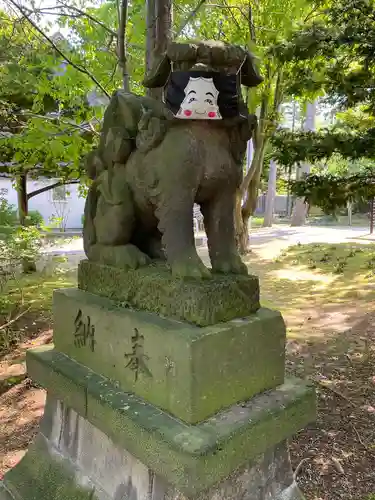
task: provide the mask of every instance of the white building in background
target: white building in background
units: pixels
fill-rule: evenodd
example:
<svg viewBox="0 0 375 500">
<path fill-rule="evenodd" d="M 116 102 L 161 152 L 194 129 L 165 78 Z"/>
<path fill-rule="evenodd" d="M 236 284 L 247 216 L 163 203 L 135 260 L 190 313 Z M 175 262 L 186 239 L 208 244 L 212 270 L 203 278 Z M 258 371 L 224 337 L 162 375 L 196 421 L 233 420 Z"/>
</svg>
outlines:
<svg viewBox="0 0 375 500">
<path fill-rule="evenodd" d="M 29 211 L 38 210 L 43 217 L 45 225 L 50 225 L 52 217 L 64 217 L 65 230 L 76 230 L 82 229 L 85 198 L 80 195 L 78 183 L 62 186 L 50 190 L 31 198 L 29 202 Z M 0 177 L 0 196 L 4 196 L 17 210 L 17 193 L 13 186 L 10 179 Z M 287 210 L 287 195 L 277 195 L 275 199 L 275 214 L 281 215 L 285 215 Z M 54 183 L 53 179 L 35 181 L 30 179 L 27 183 L 27 191 L 28 193 Z M 202 216 L 197 205 L 194 206 L 194 228 L 196 232 L 203 230 L 203 221 Z M 257 205 L 255 215 L 263 215 L 265 208 L 265 194 L 258 196 Z"/>
<path fill-rule="evenodd" d="M 80 196 L 78 184 L 69 184 L 71 185 L 60 186 L 32 197 L 29 202 L 29 211 L 38 210 L 43 217 L 45 225 L 49 226 L 53 217 L 63 217 L 66 230 L 77 229 L 81 229 L 83 225 L 82 218 L 84 211 L 85 198 Z M 17 209 L 17 193 L 12 184 L 11 180 L 6 178 L 0 178 L 0 194 L 11 204 Z M 27 185 L 27 192 L 29 193 L 54 183 L 52 179 L 46 180 L 28 180 Z"/>
</svg>

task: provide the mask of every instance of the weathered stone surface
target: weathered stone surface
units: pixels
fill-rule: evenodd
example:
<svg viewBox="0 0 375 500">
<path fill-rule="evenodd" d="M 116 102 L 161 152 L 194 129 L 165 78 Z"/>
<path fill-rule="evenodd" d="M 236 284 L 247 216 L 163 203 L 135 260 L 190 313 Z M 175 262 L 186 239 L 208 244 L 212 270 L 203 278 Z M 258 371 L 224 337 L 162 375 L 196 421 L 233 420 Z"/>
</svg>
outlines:
<svg viewBox="0 0 375 500">
<path fill-rule="evenodd" d="M 194 500 L 300 500 L 304 500 L 302 495 L 294 480 L 286 442 L 281 442 L 280 444 L 268 449 L 265 453 L 260 455 L 235 472 L 229 477 L 195 497 Z M 173 487 L 165 487 L 163 500 L 190 500 L 189 498 L 177 490 Z M 162 484 L 158 488 L 162 490 Z"/>
<path fill-rule="evenodd" d="M 72 360 L 48 347 L 27 351 L 28 372 L 32 378 L 47 388 L 48 393 L 63 400 L 76 383 L 80 392 L 84 386 L 86 404 L 82 416 L 112 439 L 117 446 L 123 447 L 180 491 L 189 496 L 200 492 L 226 478 L 236 469 L 293 434 L 315 418 L 315 390 L 300 381 L 290 380 L 276 389 L 253 398 L 244 404 L 234 406 L 195 426 L 185 424 L 133 395 L 122 392 L 107 379 L 96 374 Z M 61 377 L 70 380 L 71 386 L 61 383 Z M 60 378 L 54 378 L 51 373 L 57 373 Z M 77 411 L 82 412 L 82 405 Z"/>
<path fill-rule="evenodd" d="M 245 52 L 243 48 L 220 41 L 207 40 L 203 41 L 198 41 L 186 42 L 172 42 L 168 45 L 166 53 L 160 59 L 162 60 L 156 60 L 143 82 L 144 86 L 152 88 L 163 87 L 166 85 L 172 69 L 176 71 L 185 71 L 190 70 L 195 67 L 211 67 L 222 68 L 225 73 L 232 73 L 237 74 L 240 70 L 241 74 L 241 82 L 245 85 L 251 87 L 259 85 L 263 79 L 259 74 L 255 63 L 254 62 L 255 58 L 250 52 Z"/>
<path fill-rule="evenodd" d="M 11 496 L 18 500 L 104 500 L 103 496 L 100 497 L 95 494 L 95 487 L 87 477 L 77 477 L 72 461 L 68 458 L 63 456 L 56 450 L 51 449 L 50 442 L 40 433 L 29 448 L 26 455 L 15 468 L 11 469 L 6 475 L 4 479 L 4 485 Z M 110 500 L 107 496 L 106 500 Z"/>
<path fill-rule="evenodd" d="M 193 215 L 193 203 L 198 203 L 203 211 L 212 270 L 226 274 L 247 274 L 247 268 L 240 258 L 235 240 L 234 213 L 236 193 L 243 176 L 242 164 L 247 144 L 255 129 L 256 115 L 250 115 L 239 90 L 242 85 L 258 86 L 262 80 L 257 71 L 254 56 L 245 50 L 220 41 L 202 41 L 196 44 L 174 43 L 156 64 L 144 82 L 150 87 L 160 86 L 168 88 L 165 104 L 149 98 L 121 90 L 114 93 L 104 114 L 102 131 L 98 147 L 90 154 L 86 163 L 86 170 L 93 182 L 90 186 L 86 202 L 83 236 L 86 255 L 91 260 L 123 269 L 136 269 L 151 260 L 166 259 L 174 276 L 200 279 L 211 275 L 198 255 L 194 244 Z M 183 75 L 171 68 L 171 56 L 178 70 L 188 71 Z M 194 91 L 194 101 L 189 98 L 190 91 Z"/>
<path fill-rule="evenodd" d="M 196 423 L 237 402 L 248 399 L 254 395 L 282 384 L 284 380 L 284 360 L 285 326 L 280 313 L 266 309 L 260 309 L 249 317 L 203 328 L 160 317 L 154 314 L 135 311 L 119 306 L 114 302 L 76 289 L 57 290 L 54 295 L 54 342 L 57 350 L 64 353 L 100 374 L 118 382 L 121 390 L 133 392 L 155 405 L 190 423 Z M 93 337 L 84 334 L 89 330 Z M 76 320 L 78 312 L 80 326 Z"/>
<path fill-rule="evenodd" d="M 126 450 L 120 447 L 87 420 L 61 402 L 48 396 L 39 434 L 20 464 L 5 476 L 5 484 L 0 485 L 0 500 L 7 500 L 145 500 L 193 500 L 192 495 L 186 495 L 158 475 Z M 194 496 L 194 500 L 288 500 L 303 500 L 293 480 L 286 443 L 282 442 L 257 456 L 245 461 L 244 465 L 214 486 Z M 13 497 L 5 487 L 13 491 Z"/>
<path fill-rule="evenodd" d="M 80 289 L 121 302 L 125 307 L 129 306 L 139 310 L 149 311 L 167 317 L 185 321 L 201 326 L 206 326 L 247 316 L 259 309 L 259 279 L 255 276 L 229 276 L 215 275 L 212 279 L 199 281 L 174 279 L 163 264 L 145 267 L 135 270 L 120 269 L 84 260 L 80 262 L 78 269 L 78 285 Z"/>
<path fill-rule="evenodd" d="M 0 500 L 14 500 L 14 498 L 5 487 L 1 481 L 0 483 Z"/>
</svg>

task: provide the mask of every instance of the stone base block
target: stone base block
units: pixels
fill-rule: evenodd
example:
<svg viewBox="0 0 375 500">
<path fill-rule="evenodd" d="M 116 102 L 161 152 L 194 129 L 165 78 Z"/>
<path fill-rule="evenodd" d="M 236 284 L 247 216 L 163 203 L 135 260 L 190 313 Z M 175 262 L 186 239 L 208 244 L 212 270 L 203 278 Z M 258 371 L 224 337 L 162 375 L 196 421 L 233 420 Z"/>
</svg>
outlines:
<svg viewBox="0 0 375 500">
<path fill-rule="evenodd" d="M 285 327 L 281 313 L 262 308 L 248 317 L 206 327 L 200 327 L 170 319 L 163 318 L 151 313 L 135 311 L 119 306 L 113 301 L 74 288 L 56 291 L 54 295 L 54 341 L 56 349 L 95 371 L 118 383 L 122 391 L 131 391 L 188 423 L 196 423 L 204 420 L 224 408 L 282 384 L 284 380 Z"/>
<path fill-rule="evenodd" d="M 182 492 L 124 449 L 115 445 L 113 441 L 84 418 L 64 405 L 61 401 L 48 397 L 44 415 L 39 433 L 22 461 L 5 476 L 4 483 L 0 487 L 0 500 L 193 500 L 239 500 L 302 500 L 302 496 L 293 480 L 286 443 L 284 441 L 247 461 L 235 472 L 215 485 L 194 495 Z"/>
<path fill-rule="evenodd" d="M 259 279 L 255 276 L 214 275 L 211 279 L 202 280 L 173 278 L 166 265 L 160 264 L 143 267 L 136 270 L 123 270 L 83 259 L 78 266 L 78 285 L 80 289 L 112 299 L 134 309 L 153 312 L 163 316 L 185 321 L 201 326 L 213 325 L 217 323 L 229 321 L 235 318 L 245 317 L 259 309 Z"/>
<path fill-rule="evenodd" d="M 253 500 L 274 500 L 284 489 L 293 488 L 290 477 L 286 482 L 284 472 L 269 485 L 266 480 L 268 474 L 277 474 L 275 447 L 315 418 L 315 393 L 313 388 L 298 380 L 289 380 L 274 390 L 255 397 L 247 402 L 225 410 L 197 425 L 188 425 L 131 394 L 122 392 L 106 378 L 48 347 L 27 351 L 28 374 L 46 388 L 50 397 L 64 402 L 64 409 L 46 410 L 42 431 L 52 447 L 47 443 L 48 455 L 59 461 L 64 471 L 67 462 L 61 461 L 65 456 L 74 457 L 72 471 L 76 476 L 75 484 L 87 489 L 61 498 L 138 499 L 151 497 L 139 492 L 137 467 L 132 465 L 130 479 L 124 478 L 124 467 L 120 467 L 101 480 L 103 471 L 114 466 L 111 453 L 116 450 L 125 450 L 152 472 L 147 484 L 150 489 L 156 476 L 166 487 L 164 495 L 153 499 L 215 498 L 215 488 L 228 488 L 228 494 L 218 498 L 246 498 Z M 44 474 L 45 466 L 35 469 L 33 457 L 23 466 L 22 475 L 29 477 L 25 492 L 31 484 L 33 478 Z M 4 484 L 13 493 L 11 485 L 19 489 L 17 480 L 11 478 L 17 471 L 12 471 Z M 78 458 L 87 462 L 91 472 L 80 475 L 76 472 L 81 466 Z M 64 412 L 74 415 L 66 425 L 60 424 Z M 105 479 L 114 486 L 120 473 L 116 491 L 104 485 Z M 252 466 L 259 459 L 263 473 L 257 475 L 258 466 Z M 107 454 L 108 446 L 99 435 L 113 441 Z M 44 500 L 60 500 L 59 496 L 42 496 Z M 88 485 L 77 477 L 94 478 Z M 233 479 L 225 481 L 236 470 L 240 471 Z M 231 488 L 237 492 L 237 497 L 229 494 Z M 285 500 L 295 498 L 291 495 L 279 498 Z M 99 493 L 99 485 L 108 496 Z M 66 483 L 65 475 L 61 475 L 62 483 Z M 60 446 L 69 447 L 66 453 Z"/>
</svg>

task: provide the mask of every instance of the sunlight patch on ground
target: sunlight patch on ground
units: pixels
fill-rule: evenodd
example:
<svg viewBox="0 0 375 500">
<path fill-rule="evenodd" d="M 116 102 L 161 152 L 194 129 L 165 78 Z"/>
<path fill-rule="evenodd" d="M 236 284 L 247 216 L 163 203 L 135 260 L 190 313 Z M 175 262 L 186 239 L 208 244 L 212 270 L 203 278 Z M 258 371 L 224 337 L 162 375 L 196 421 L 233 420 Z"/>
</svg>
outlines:
<svg viewBox="0 0 375 500">
<path fill-rule="evenodd" d="M 336 278 L 333 276 L 318 273 L 307 270 L 300 268 L 288 268 L 284 269 L 278 269 L 271 272 L 270 274 L 278 279 L 281 279 L 293 281 L 308 281 L 319 282 L 327 285 L 332 283 Z"/>
</svg>

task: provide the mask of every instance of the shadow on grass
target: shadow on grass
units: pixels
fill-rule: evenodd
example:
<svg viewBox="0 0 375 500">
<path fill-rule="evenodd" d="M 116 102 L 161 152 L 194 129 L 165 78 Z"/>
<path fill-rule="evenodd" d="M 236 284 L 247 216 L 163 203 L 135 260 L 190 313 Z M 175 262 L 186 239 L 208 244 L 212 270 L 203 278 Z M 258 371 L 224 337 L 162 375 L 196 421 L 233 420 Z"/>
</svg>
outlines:
<svg viewBox="0 0 375 500">
<path fill-rule="evenodd" d="M 297 480 L 308 499 L 322 498 L 332 500 L 365 500 L 375 489 L 375 390 L 375 274 L 375 246 L 355 244 L 311 244 L 291 247 L 274 260 L 261 259 L 254 251 L 246 260 L 250 270 L 260 278 L 262 305 L 282 311 L 287 327 L 287 371 L 295 375 L 312 379 L 317 384 L 318 402 L 317 422 L 297 435 L 291 444 L 293 464 L 295 468 L 304 459 L 304 465 Z"/>
<path fill-rule="evenodd" d="M 328 245 L 320 244 L 311 244 L 294 246 L 285 251 L 276 260 L 265 260 L 254 254 L 250 254 L 246 260 L 251 272 L 260 276 L 262 305 L 281 310 L 287 322 L 289 337 L 307 340 L 310 338 L 323 337 L 328 333 L 341 332 L 353 327 L 371 308 L 369 303 L 375 301 L 375 245 L 347 244 Z"/>
</svg>

